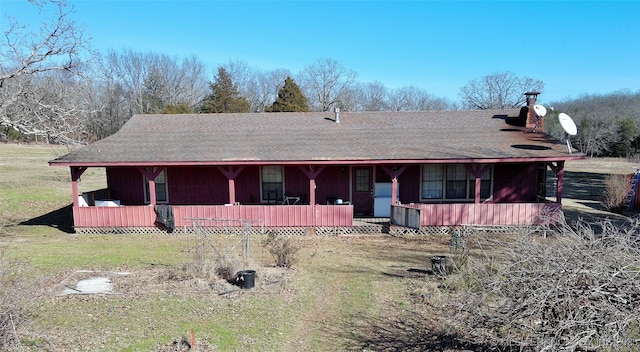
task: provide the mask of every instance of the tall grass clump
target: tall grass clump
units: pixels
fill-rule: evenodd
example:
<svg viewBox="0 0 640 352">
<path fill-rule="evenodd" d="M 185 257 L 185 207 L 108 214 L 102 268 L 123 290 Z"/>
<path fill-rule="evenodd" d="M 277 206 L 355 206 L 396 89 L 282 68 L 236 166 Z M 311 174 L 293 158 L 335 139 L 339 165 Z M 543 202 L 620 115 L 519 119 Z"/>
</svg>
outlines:
<svg viewBox="0 0 640 352">
<path fill-rule="evenodd" d="M 263 240 L 263 245 L 274 258 L 278 267 L 290 268 L 297 262 L 297 254 L 300 249 L 300 246 L 294 243 L 291 239 L 284 236 L 271 233 Z"/>
<path fill-rule="evenodd" d="M 26 307 L 28 302 L 29 292 L 33 292 L 33 287 L 26 283 L 24 271 L 24 265 L 17 263 L 13 263 L 7 260 L 3 249 L 0 253 L 0 350 L 5 351 L 18 351 L 23 349 L 20 337 L 28 322 L 28 316 L 26 313 Z"/>
<path fill-rule="evenodd" d="M 611 212 L 621 214 L 625 209 L 627 201 L 628 193 L 630 189 L 630 181 L 628 176 L 622 175 L 609 175 L 605 177 L 604 182 L 605 189 L 603 197 L 603 204 L 606 209 Z"/>
</svg>

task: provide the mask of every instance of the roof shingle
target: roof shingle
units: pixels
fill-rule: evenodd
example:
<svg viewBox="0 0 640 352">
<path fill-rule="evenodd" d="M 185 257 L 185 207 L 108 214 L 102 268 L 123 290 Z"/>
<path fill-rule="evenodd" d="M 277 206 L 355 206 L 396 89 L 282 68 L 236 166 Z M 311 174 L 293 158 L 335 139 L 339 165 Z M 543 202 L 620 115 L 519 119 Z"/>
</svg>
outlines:
<svg viewBox="0 0 640 352">
<path fill-rule="evenodd" d="M 570 159 L 565 146 L 541 133 L 526 133 L 523 128 L 511 126 L 505 122 L 505 116 L 518 117 L 518 110 L 479 110 L 475 111 L 367 112 L 340 112 L 340 123 L 334 123 L 334 114 L 329 112 L 289 113 L 203 114 L 167 115 L 135 115 L 116 134 L 51 161 L 52 165 L 79 165 L 170 164 L 220 164 L 254 162 L 320 162 L 333 161 L 337 163 L 364 162 L 372 160 L 400 162 L 410 160 L 436 161 L 466 159 L 505 159 L 534 158 L 556 160 Z"/>
</svg>

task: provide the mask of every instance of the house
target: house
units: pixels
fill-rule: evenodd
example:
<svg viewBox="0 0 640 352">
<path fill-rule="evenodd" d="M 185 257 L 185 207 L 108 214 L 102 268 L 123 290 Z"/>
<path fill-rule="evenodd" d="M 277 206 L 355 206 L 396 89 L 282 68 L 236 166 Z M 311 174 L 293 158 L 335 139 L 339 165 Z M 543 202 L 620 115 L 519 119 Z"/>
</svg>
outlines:
<svg viewBox="0 0 640 352">
<path fill-rule="evenodd" d="M 491 225 L 525 225 L 540 222 L 540 215 L 561 209 L 565 160 L 583 159 L 583 155 L 569 152 L 566 145 L 550 138 L 532 123 L 537 117 L 532 107 L 538 93 L 530 93 L 528 106 L 518 110 L 434 111 L 398 112 L 337 112 L 153 115 L 135 115 L 116 134 L 51 161 L 49 165 L 70 167 L 75 231 L 91 231 L 103 229 L 150 229 L 156 227 L 157 209 L 169 209 L 176 228 L 187 228 L 202 220 L 212 227 L 239 227 L 247 225 L 295 229 L 347 228 L 354 226 L 354 219 L 377 217 L 390 218 L 393 224 L 420 227 L 468 224 Z M 81 175 L 89 168 L 105 168 L 107 189 L 82 193 L 78 187 Z M 547 170 L 552 170 L 558 186 L 547 195 Z"/>
</svg>

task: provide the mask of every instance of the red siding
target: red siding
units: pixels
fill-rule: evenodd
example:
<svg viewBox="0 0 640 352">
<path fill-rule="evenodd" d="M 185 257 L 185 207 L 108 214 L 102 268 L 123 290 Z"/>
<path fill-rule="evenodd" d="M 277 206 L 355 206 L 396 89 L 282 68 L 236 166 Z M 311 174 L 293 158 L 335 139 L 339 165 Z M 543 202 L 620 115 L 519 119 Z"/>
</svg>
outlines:
<svg viewBox="0 0 640 352">
<path fill-rule="evenodd" d="M 561 205 L 556 203 L 519 203 L 497 204 L 488 203 L 482 204 L 433 204 L 399 205 L 393 207 L 415 208 L 420 209 L 420 226 L 444 226 L 461 225 L 465 224 L 470 225 L 530 225 L 540 223 L 542 215 L 546 215 L 561 210 Z M 395 224 L 402 224 L 405 219 L 392 219 Z"/>
<path fill-rule="evenodd" d="M 104 207 L 96 207 L 92 206 L 88 207 L 73 207 L 74 227 L 128 227 L 153 226 L 156 216 L 154 208 L 150 206 Z"/>
<path fill-rule="evenodd" d="M 349 167 L 327 166 L 316 179 L 316 203 L 322 205 L 326 205 L 327 199 L 329 197 L 334 197 L 341 198 L 346 201 L 351 201 L 349 193 L 350 189 L 349 185 L 350 175 L 349 177 L 350 171 Z"/>
<path fill-rule="evenodd" d="M 144 179 L 142 174 L 135 168 L 106 168 L 107 184 L 112 199 L 119 199 L 123 205 L 144 205 Z"/>
<path fill-rule="evenodd" d="M 236 201 L 242 204 L 256 204 L 260 203 L 260 188 L 259 167 L 255 166 L 247 166 L 238 175 L 235 180 L 236 197 Z M 225 182 L 223 187 L 228 187 L 228 182 Z"/>
<path fill-rule="evenodd" d="M 215 168 L 207 167 L 183 167 L 179 168 L 167 168 L 168 195 L 169 203 L 173 205 L 205 205 L 224 204 L 229 202 L 228 181 L 226 177 Z"/>
<path fill-rule="evenodd" d="M 494 167 L 494 179 L 493 202 L 498 203 L 523 202 L 530 202 L 535 200 L 537 185 L 537 168 L 536 164 L 496 164 Z"/>
<path fill-rule="evenodd" d="M 353 226 L 353 207 L 349 205 L 336 206 L 328 205 L 307 206 L 299 205 L 281 205 L 217 206 L 192 205 L 194 206 L 173 206 L 176 227 L 192 226 L 195 219 L 207 219 L 206 226 L 242 226 L 243 222 L 250 221 L 256 226 L 261 225 L 269 227 L 288 227 Z M 92 207 L 73 207 L 74 221 L 75 227 L 149 227 L 154 226 L 156 215 L 153 207 L 147 206 Z"/>
<path fill-rule="evenodd" d="M 420 202 L 421 176 L 421 165 L 411 165 L 398 177 L 398 181 L 400 185 L 400 195 L 399 199 L 401 203 L 405 204 L 410 203 L 416 203 Z"/>
</svg>

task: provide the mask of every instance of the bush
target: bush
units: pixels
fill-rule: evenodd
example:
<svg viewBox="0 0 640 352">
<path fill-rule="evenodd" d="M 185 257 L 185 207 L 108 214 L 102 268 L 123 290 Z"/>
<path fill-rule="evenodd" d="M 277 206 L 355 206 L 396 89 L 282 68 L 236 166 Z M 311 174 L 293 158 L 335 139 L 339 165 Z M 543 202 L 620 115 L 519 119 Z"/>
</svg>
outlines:
<svg viewBox="0 0 640 352">
<path fill-rule="evenodd" d="M 0 253 L 0 350 L 5 351 L 18 350 L 22 350 L 22 345 L 20 339 L 20 333 L 24 328 L 27 323 L 27 316 L 24 308 L 27 304 L 28 297 L 25 293 L 34 290 L 22 279 L 22 265 L 8 262 L 2 253 Z"/>
<path fill-rule="evenodd" d="M 279 236 L 274 233 L 270 233 L 263 241 L 263 244 L 268 251 L 276 260 L 276 266 L 281 267 L 290 268 L 297 260 L 297 254 L 300 249 L 298 245 L 294 244 L 292 240 L 283 236 Z"/>
<path fill-rule="evenodd" d="M 637 236 L 640 226 L 638 220 L 624 227 L 605 221 L 598 224 L 601 233 L 596 233 L 590 225 L 580 222 L 572 226 L 563 223 L 553 228 L 546 229 L 547 237 L 522 232 L 515 241 L 506 244 L 502 238 L 492 240 L 475 235 L 474 247 L 482 249 L 483 256 L 470 256 L 468 265 L 463 272 L 448 277 L 445 286 L 455 298 L 451 311 L 457 315 L 453 321 L 459 322 L 457 328 L 474 339 L 488 341 L 493 345 L 521 350 L 569 351 L 584 350 L 636 350 L 640 324 L 640 295 L 637 289 L 640 285 L 640 242 Z M 488 256 L 492 248 L 501 248 L 496 257 Z"/>
<path fill-rule="evenodd" d="M 603 204 L 606 209 L 611 212 L 621 214 L 627 205 L 628 192 L 630 191 L 630 180 L 628 176 L 622 175 L 609 175 L 604 179 L 605 191 L 603 198 Z"/>
</svg>

